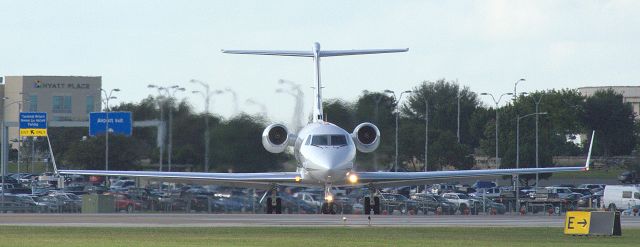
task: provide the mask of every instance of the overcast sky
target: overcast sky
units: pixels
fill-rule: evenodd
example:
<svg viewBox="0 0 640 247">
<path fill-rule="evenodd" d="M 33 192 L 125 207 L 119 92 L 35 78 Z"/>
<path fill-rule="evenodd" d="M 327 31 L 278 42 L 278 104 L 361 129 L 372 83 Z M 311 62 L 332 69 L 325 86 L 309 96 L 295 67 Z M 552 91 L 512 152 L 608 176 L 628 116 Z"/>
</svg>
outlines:
<svg viewBox="0 0 640 247">
<path fill-rule="evenodd" d="M 120 88 L 119 101 L 135 102 L 155 92 L 147 88 L 148 84 L 170 85 L 177 83 L 190 91 L 202 88 L 187 81 L 193 78 L 208 82 L 215 89 L 231 88 L 237 92 L 240 109 L 252 113 L 261 112 L 260 107 L 246 103 L 247 99 L 266 104 L 271 121 L 289 122 L 294 108 L 294 97 L 275 93 L 280 78 L 300 83 L 306 94 L 305 107 L 307 116 L 311 108 L 313 69 L 312 59 L 305 58 L 229 55 L 220 53 L 220 49 L 267 49 L 310 50 L 316 40 L 326 49 L 410 48 L 408 53 L 328 58 L 322 60 L 323 92 L 325 98 L 355 99 L 364 90 L 408 90 L 425 80 L 433 81 L 442 78 L 454 80 L 476 92 L 512 93 L 514 82 L 523 77 L 528 81 L 519 84 L 518 91 L 529 91 L 605 85 L 638 85 L 640 68 L 640 1 L 323 1 L 0 1 L 0 75 L 89 75 L 102 76 L 105 89 Z M 233 114 L 232 95 L 222 93 L 212 103 L 212 111 L 226 117 Z M 200 112 L 203 107 L 202 97 L 185 93 L 192 105 Z"/>
</svg>

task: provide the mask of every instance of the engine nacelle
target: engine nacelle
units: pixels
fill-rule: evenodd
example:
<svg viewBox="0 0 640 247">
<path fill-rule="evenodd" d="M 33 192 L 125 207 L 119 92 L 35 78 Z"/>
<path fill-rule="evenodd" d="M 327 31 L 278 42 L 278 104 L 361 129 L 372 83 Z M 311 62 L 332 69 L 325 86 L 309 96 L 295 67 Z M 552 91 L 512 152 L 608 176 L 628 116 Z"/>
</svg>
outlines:
<svg viewBox="0 0 640 247">
<path fill-rule="evenodd" d="M 279 153 L 284 152 L 289 142 L 289 133 L 287 129 L 284 125 L 280 124 L 272 124 L 267 126 L 263 132 L 262 137 L 262 144 L 266 150 L 272 153 Z"/>
<path fill-rule="evenodd" d="M 356 147 L 358 151 L 366 153 L 370 153 L 377 149 L 380 143 L 380 132 L 378 128 L 373 124 L 367 122 L 360 124 L 356 127 L 351 135 Z"/>
</svg>

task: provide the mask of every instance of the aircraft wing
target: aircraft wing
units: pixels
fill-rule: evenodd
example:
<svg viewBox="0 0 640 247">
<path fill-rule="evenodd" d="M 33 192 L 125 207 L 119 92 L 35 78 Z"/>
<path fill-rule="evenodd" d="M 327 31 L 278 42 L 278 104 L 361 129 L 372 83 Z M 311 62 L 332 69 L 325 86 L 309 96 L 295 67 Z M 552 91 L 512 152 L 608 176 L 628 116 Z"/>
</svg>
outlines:
<svg viewBox="0 0 640 247">
<path fill-rule="evenodd" d="M 293 172 L 254 173 L 212 173 L 190 172 L 167 172 L 145 171 L 115 171 L 93 170 L 58 170 L 58 174 L 79 175 L 108 176 L 143 177 L 151 178 L 151 180 L 195 183 L 206 184 L 213 184 L 229 186 L 256 188 L 268 188 L 273 184 L 295 184 L 299 173 Z"/>
<path fill-rule="evenodd" d="M 588 155 L 584 166 L 576 167 L 556 167 L 534 168 L 500 169 L 472 170 L 442 171 L 420 172 L 357 172 L 359 184 L 365 184 L 387 186 L 391 187 L 394 186 L 417 185 L 429 183 L 433 180 L 438 179 L 474 177 L 490 176 L 513 175 L 543 173 L 585 171 L 589 170 L 591 155 L 595 133 L 595 130 L 592 134 L 590 144 Z"/>
<path fill-rule="evenodd" d="M 433 182 L 430 180 L 441 179 L 490 176 L 512 175 L 561 172 L 582 171 L 586 171 L 588 167 L 584 167 L 563 167 L 541 168 L 500 169 L 472 170 L 444 171 L 420 172 L 358 172 L 359 183 L 364 184 L 381 185 L 386 187 L 424 184 Z"/>
</svg>

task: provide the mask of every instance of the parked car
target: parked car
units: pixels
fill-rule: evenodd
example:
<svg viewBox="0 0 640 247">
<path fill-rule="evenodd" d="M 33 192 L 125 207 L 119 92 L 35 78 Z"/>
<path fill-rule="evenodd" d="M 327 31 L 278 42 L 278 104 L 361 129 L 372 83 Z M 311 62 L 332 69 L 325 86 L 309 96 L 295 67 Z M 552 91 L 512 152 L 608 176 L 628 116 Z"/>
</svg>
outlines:
<svg viewBox="0 0 640 247">
<path fill-rule="evenodd" d="M 471 208 L 475 207 L 475 204 L 480 202 L 462 193 L 443 193 L 442 197 L 455 204 L 462 213 L 466 208 Z"/>
<path fill-rule="evenodd" d="M 456 186 L 451 184 L 433 184 L 431 187 L 431 193 L 434 194 L 438 194 L 440 195 L 447 192 L 455 192 L 456 190 Z"/>
<path fill-rule="evenodd" d="M 603 189 L 607 186 L 604 184 L 582 184 L 575 188 L 587 189 L 591 190 L 593 192 L 597 190 Z"/>
<path fill-rule="evenodd" d="M 127 191 L 129 187 L 130 188 L 135 187 L 135 181 L 131 180 L 119 180 L 111 185 L 110 187 L 110 191 L 116 192 L 120 192 Z"/>
<path fill-rule="evenodd" d="M 390 214 L 395 210 L 399 210 L 406 213 L 410 210 L 416 210 L 416 205 L 417 205 L 416 201 L 409 199 L 403 195 L 399 194 L 384 193 L 380 193 L 380 198 L 383 209 L 387 209 Z"/>
<path fill-rule="evenodd" d="M 493 188 L 497 187 L 497 184 L 495 182 L 491 181 L 481 181 L 479 180 L 475 182 L 471 187 L 477 190 L 480 189 L 486 189 Z"/>
<path fill-rule="evenodd" d="M 476 197 L 483 197 L 495 198 L 500 197 L 501 193 L 501 189 L 497 187 L 493 187 L 495 188 L 476 189 L 476 192 L 470 194 L 471 196 Z"/>
<path fill-rule="evenodd" d="M 422 210 L 425 215 L 431 211 L 435 214 L 439 207 L 443 214 L 453 214 L 457 211 L 457 207 L 454 203 L 450 202 L 442 197 L 438 195 L 421 193 L 416 193 L 411 196 L 412 200 L 416 201 L 417 207 L 418 209 Z"/>
<path fill-rule="evenodd" d="M 133 199 L 130 195 L 121 193 L 104 193 L 107 195 L 112 195 L 115 197 L 116 207 L 116 211 L 125 211 L 129 213 L 136 211 L 134 210 L 139 210 L 142 208 L 142 204 L 138 201 Z"/>
<path fill-rule="evenodd" d="M 628 183 L 632 184 L 640 182 L 640 172 L 629 171 L 625 171 L 618 176 L 618 180 L 623 184 Z"/>
<path fill-rule="evenodd" d="M 506 212 L 506 207 L 504 204 L 495 202 L 488 198 L 478 198 L 479 202 L 478 207 L 479 212 L 484 210 L 485 213 L 491 213 L 494 209 L 496 214 L 505 214 Z"/>
<path fill-rule="evenodd" d="M 558 194 L 556 195 L 560 198 L 562 198 L 566 197 L 572 193 L 574 193 L 571 191 L 571 187 L 561 187 L 552 186 L 544 188 L 547 189 L 548 193 L 553 194 Z"/>
<path fill-rule="evenodd" d="M 623 185 L 609 185 L 605 187 L 603 199 L 603 205 L 612 210 L 625 210 L 640 205 L 640 186 L 636 185 L 627 186 Z"/>
<path fill-rule="evenodd" d="M 293 195 L 293 196 L 306 202 L 317 207 L 319 207 L 321 206 L 323 202 L 321 199 L 321 196 L 322 195 L 309 192 L 298 192 Z"/>
</svg>

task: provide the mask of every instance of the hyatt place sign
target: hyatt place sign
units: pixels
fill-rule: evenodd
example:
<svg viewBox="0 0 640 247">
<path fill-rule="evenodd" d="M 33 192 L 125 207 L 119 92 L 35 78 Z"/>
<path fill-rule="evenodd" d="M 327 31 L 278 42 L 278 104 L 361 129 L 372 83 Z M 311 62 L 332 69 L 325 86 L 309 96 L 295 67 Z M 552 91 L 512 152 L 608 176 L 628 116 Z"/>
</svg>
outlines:
<svg viewBox="0 0 640 247">
<path fill-rule="evenodd" d="M 34 83 L 34 88 L 58 89 L 90 89 L 90 84 L 86 83 L 55 83 L 43 82 L 37 79 Z"/>
</svg>

